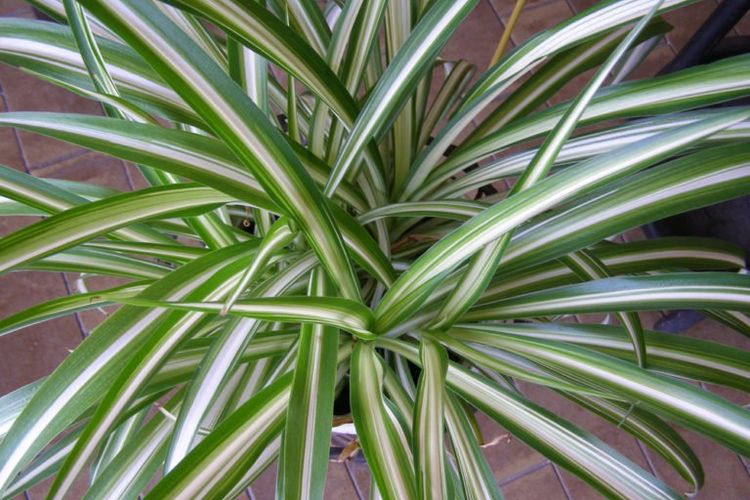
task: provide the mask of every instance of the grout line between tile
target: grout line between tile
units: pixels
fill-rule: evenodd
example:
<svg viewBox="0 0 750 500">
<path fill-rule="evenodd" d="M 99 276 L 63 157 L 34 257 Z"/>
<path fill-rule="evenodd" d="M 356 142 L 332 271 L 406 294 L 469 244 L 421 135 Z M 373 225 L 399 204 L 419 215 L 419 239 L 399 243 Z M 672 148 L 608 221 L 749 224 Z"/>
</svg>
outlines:
<svg viewBox="0 0 750 500">
<path fill-rule="evenodd" d="M 60 156 L 31 166 L 30 169 L 35 171 L 50 167 L 70 160 L 79 158 L 88 154 L 92 151 L 84 149 L 79 149 L 79 150 L 69 153 Z"/>
<path fill-rule="evenodd" d="M 127 167 L 126 162 L 121 160 L 120 162 L 130 191 L 135 191 L 135 189 L 132 177 L 130 171 L 131 170 Z"/>
<path fill-rule="evenodd" d="M 552 463 L 551 465 L 554 473 L 565 495 L 567 500 L 574 500 L 556 464 Z"/>
<path fill-rule="evenodd" d="M 503 28 L 503 31 L 506 27 L 505 24 L 495 4 L 492 0 L 485 0 L 490 6 L 491 9 L 495 15 L 497 19 Z"/>
<path fill-rule="evenodd" d="M 30 169 L 28 160 L 20 138 L 20 135 L 17 129 L 13 128 L 12 130 L 13 136 L 21 158 L 24 169 L 26 174 L 31 174 L 31 169 Z M 7 110 L 7 104 L 6 107 Z"/>
<path fill-rule="evenodd" d="M 511 483 L 526 476 L 527 476 L 544 468 L 552 463 L 546 459 L 538 463 L 528 467 L 505 478 L 499 481 L 498 483 L 500 487 L 506 486 Z"/>
<path fill-rule="evenodd" d="M 12 132 L 22 163 L 25 173 L 30 174 L 31 172 L 28 159 L 27 157 L 21 141 L 19 131 L 15 128 L 11 128 Z M 7 97 L 3 91 L 0 95 L 0 99 L 3 105 L 7 111 L 11 111 Z"/>
<path fill-rule="evenodd" d="M 750 478 L 750 462 L 745 458 L 739 455 L 737 455 L 737 456 L 746 472 Z"/>
<path fill-rule="evenodd" d="M 642 455 L 648 466 L 650 471 L 656 478 L 661 479 L 659 474 L 652 459 L 648 450 L 643 443 L 639 440 L 634 438 L 640 450 Z"/>
<path fill-rule="evenodd" d="M 84 339 L 89 335 L 84 325 L 81 317 L 79 312 L 74 313 L 74 314 L 79 330 L 82 339 Z M 70 285 L 69 281 L 65 273 L 61 272 L 60 274 L 62 277 L 68 296 L 72 296 L 72 289 Z"/>
<path fill-rule="evenodd" d="M 348 460 L 344 460 L 345 469 L 350 480 L 353 486 L 359 500 L 364 500 L 364 496 L 358 483 L 352 471 L 351 470 L 350 465 Z"/>
</svg>

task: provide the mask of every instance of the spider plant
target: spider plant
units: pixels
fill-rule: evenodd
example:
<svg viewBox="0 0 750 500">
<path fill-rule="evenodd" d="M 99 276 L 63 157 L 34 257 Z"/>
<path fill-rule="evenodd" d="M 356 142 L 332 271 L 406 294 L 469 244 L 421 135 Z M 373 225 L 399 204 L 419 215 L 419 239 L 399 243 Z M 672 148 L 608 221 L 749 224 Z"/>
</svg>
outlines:
<svg viewBox="0 0 750 500">
<path fill-rule="evenodd" d="M 691 382 L 716 384 L 747 392 L 750 387 L 750 354 L 732 346 L 646 330 L 639 312 L 694 308 L 743 335 L 750 335 L 750 285 L 741 248 L 697 237 L 621 242 L 613 237 L 649 221 L 750 193 L 750 108 L 710 106 L 750 94 L 750 57 L 742 56 L 660 77 L 621 83 L 647 47 L 670 28 L 659 14 L 692 3 L 686 0 L 610 0 L 526 41 L 482 73 L 465 61 L 442 60 L 441 50 L 479 0 L 350 0 L 346 2 L 219 0 L 35 0 L 33 4 L 59 22 L 0 19 L 0 59 L 102 104 L 105 116 L 33 112 L 0 113 L 0 125 L 41 134 L 135 163 L 151 187 L 124 194 L 93 185 L 38 178 L 0 167 L 1 214 L 43 217 L 0 240 L 0 271 L 39 270 L 125 278 L 119 285 L 54 299 L 0 320 L 0 335 L 23 335 L 23 327 L 106 305 L 107 318 L 48 376 L 0 398 L 0 492 L 9 498 L 54 475 L 48 498 L 67 498 L 80 475 L 88 476 L 87 498 L 232 498 L 277 461 L 277 495 L 282 498 L 323 497 L 336 398 L 350 403 L 350 418 L 373 477 L 372 494 L 388 498 L 498 498 L 502 495 L 482 452 L 475 414 L 484 413 L 525 443 L 609 497 L 674 498 L 681 494 L 599 439 L 527 398 L 521 389 L 532 383 L 552 390 L 631 434 L 668 462 L 695 491 L 703 484 L 702 464 L 672 423 L 708 437 L 736 453 L 750 456 L 750 413 Z M 572 78 L 596 67 L 594 74 L 571 102 L 543 108 Z M 590 313 L 605 313 L 610 321 L 592 325 L 569 320 Z M 487 188 L 515 179 L 501 194 Z"/>
</svg>

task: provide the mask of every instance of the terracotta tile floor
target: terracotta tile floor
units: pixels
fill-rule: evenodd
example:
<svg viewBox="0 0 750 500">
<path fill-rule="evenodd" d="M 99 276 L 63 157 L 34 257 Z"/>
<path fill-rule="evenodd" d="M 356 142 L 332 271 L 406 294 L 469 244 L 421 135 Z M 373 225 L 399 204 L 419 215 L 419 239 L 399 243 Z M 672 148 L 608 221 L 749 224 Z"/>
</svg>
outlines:
<svg viewBox="0 0 750 500">
<path fill-rule="evenodd" d="M 141 184 L 134 169 L 122 162 L 39 136 L 2 128 L 0 132 L 0 163 L 42 177 L 52 177 L 92 182 L 125 191 Z M 0 337 L 0 395 L 50 372 L 97 322 L 96 313 L 83 316 L 67 317 L 30 328 L 22 335 Z M 600 497 L 592 489 L 517 440 L 504 437 L 486 449 L 490 466 L 508 499 L 583 499 Z M 686 486 L 666 464 L 626 434 L 618 432 L 609 424 L 573 406 L 552 393 L 533 386 L 524 386 L 526 396 L 589 430 L 639 464 L 679 489 Z M 14 69 L 2 66 L 0 70 L 0 111 L 40 110 L 100 113 L 97 105 L 30 77 Z M 466 25 L 461 27 L 445 51 L 446 58 L 464 58 L 483 68 L 487 65 L 514 4 L 508 0 L 481 0 Z M 750 499 L 750 463 L 694 434 L 685 432 L 686 439 L 694 446 L 706 469 L 706 487 L 699 496 L 706 499 Z M 71 292 L 76 277 L 60 274 L 23 272 L 0 276 L 0 318 L 40 301 Z M 652 74 L 668 62 L 716 5 L 713 0 L 705 0 L 665 16 L 675 27 L 636 73 L 640 77 Z M 550 26 L 595 3 L 591 0 L 530 0 L 511 41 L 517 44 L 539 30 Z M 355 461 L 343 464 L 331 462 L 326 498 L 368 498 L 370 480 L 365 464 Z M 705 320 L 688 333 L 696 337 L 719 340 L 750 349 L 750 341 Z M 246 493 L 249 498 L 273 498 L 274 468 L 273 467 Z M 31 17 L 33 13 L 22 0 L 0 0 L 0 16 Z M 0 219 L 0 235 L 7 234 L 31 221 L 17 219 Z M 506 433 L 487 419 L 479 419 L 488 441 Z M 740 404 L 749 404 L 748 395 L 716 388 L 720 394 Z M 582 83 L 581 79 L 573 81 L 563 94 L 567 98 L 574 95 Z M 750 18 L 745 18 L 735 34 L 750 34 Z M 33 489 L 26 498 L 43 498 L 45 489 L 44 485 Z"/>
</svg>

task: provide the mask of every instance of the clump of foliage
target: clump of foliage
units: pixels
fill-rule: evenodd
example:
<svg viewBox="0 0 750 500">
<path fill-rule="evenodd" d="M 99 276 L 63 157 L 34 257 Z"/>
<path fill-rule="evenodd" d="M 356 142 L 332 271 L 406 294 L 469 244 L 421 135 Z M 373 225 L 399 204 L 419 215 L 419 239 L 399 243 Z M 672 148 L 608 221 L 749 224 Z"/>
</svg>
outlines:
<svg viewBox="0 0 750 500">
<path fill-rule="evenodd" d="M 750 451 L 750 413 L 688 381 L 701 381 L 747 391 L 750 385 L 749 353 L 717 343 L 647 331 L 641 325 L 640 311 L 695 308 L 744 335 L 750 333 L 750 284 L 741 250 L 725 243 L 697 238 L 667 238 L 616 244 L 611 237 L 659 218 L 750 193 L 750 108 L 709 106 L 750 94 L 750 58 L 742 56 L 657 78 L 621 83 L 647 45 L 670 29 L 658 15 L 689 0 L 608 0 L 525 42 L 477 77 L 467 61 L 442 61 L 438 54 L 478 0 L 350 0 L 344 2 L 221 0 L 37 0 L 33 3 L 59 22 L 0 19 L 0 59 L 103 104 L 105 116 L 29 112 L 0 114 L 0 124 L 42 134 L 135 163 L 151 187 L 126 194 L 86 184 L 37 178 L 0 167 L 0 214 L 44 217 L 0 240 L 0 271 L 38 269 L 128 278 L 123 285 L 59 298 L 0 320 L 0 334 L 23 335 L 26 326 L 92 308 L 119 305 L 51 375 L 0 398 L 0 490 L 9 498 L 54 474 L 49 498 L 63 498 L 88 467 L 88 498 L 134 498 L 150 487 L 150 498 L 233 498 L 278 459 L 278 496 L 288 499 L 323 496 L 336 397 L 346 400 L 377 492 L 385 498 L 498 498 L 501 494 L 481 451 L 474 412 L 481 411 L 528 445 L 610 497 L 672 498 L 678 493 L 593 435 L 525 398 L 516 381 L 547 387 L 629 432 L 669 463 L 697 490 L 704 480 L 699 460 L 670 422 L 702 434 L 743 455 Z M 596 67 L 596 73 L 574 101 L 537 110 L 575 76 Z M 571 315 L 607 312 L 614 320 L 606 324 L 575 324 Z M 512 189 L 498 194 L 486 186 L 515 178 Z"/>
</svg>

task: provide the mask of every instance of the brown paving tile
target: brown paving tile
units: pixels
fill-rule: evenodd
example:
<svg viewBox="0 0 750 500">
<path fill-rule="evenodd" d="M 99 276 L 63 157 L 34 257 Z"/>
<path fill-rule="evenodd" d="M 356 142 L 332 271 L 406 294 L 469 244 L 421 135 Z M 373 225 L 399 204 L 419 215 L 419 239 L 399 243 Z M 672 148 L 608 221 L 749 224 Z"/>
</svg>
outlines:
<svg viewBox="0 0 750 500">
<path fill-rule="evenodd" d="M 10 217 L 0 217 L 0 237 L 7 235 L 24 227 L 40 220 L 40 217 L 9 216 Z"/>
<path fill-rule="evenodd" d="M 451 60 L 464 59 L 477 66 L 477 74 L 483 72 L 488 66 L 503 31 L 503 27 L 487 1 L 480 1 L 469 15 L 464 23 L 457 30 L 451 38 L 443 52 L 443 57 Z"/>
<path fill-rule="evenodd" d="M 640 311 L 639 316 L 643 328 L 648 329 L 655 329 L 655 324 L 663 317 L 663 313 L 659 312 L 651 311 L 641 312 Z"/>
<path fill-rule="evenodd" d="M 605 313 L 592 313 L 588 314 L 582 314 L 574 315 L 579 323 L 596 324 L 600 324 L 608 322 L 612 322 L 616 320 L 612 316 Z"/>
<path fill-rule="evenodd" d="M 491 0 L 499 13 L 503 16 L 510 16 L 516 3 L 516 0 Z M 527 0 L 524 9 L 526 10 L 530 10 L 555 1 L 556 0 Z M 524 22 L 523 14 L 519 21 Z"/>
<path fill-rule="evenodd" d="M 482 432 L 485 442 L 489 443 L 496 442 L 483 448 L 488 464 L 493 472 L 494 476 L 499 482 L 546 460 L 543 456 L 513 436 L 507 436 L 507 432 L 483 414 L 477 412 L 477 421 Z M 502 439 L 496 440 L 501 435 Z"/>
<path fill-rule="evenodd" d="M 37 325 L 0 337 L 0 349 L 6 362 L 0 364 L 0 393 L 4 394 L 12 390 L 48 374 L 69 354 L 68 349 L 74 348 L 81 340 L 79 328 L 73 317 L 64 317 Z M 66 290 L 60 273 L 34 272 L 16 272 L 0 276 L 0 317 L 5 317 L 47 300 L 66 295 Z"/>
<path fill-rule="evenodd" d="M 543 499 L 547 500 L 566 499 L 565 493 L 551 465 L 541 469 L 514 481 L 509 484 L 502 486 L 502 491 L 505 498 L 509 500 L 532 500 Z"/>
<path fill-rule="evenodd" d="M 20 170 L 24 172 L 24 165 L 22 155 L 19 146 L 19 142 L 16 138 L 16 133 L 12 128 L 2 127 L 0 130 L 0 164 Z M 7 111 L 4 95 L 0 97 L 0 112 Z"/>
<path fill-rule="evenodd" d="M 349 477 L 344 464 L 339 462 L 329 461 L 328 472 L 324 496 L 324 498 L 341 499 L 358 499 L 357 493 Z"/>
<path fill-rule="evenodd" d="M 742 406 L 750 405 L 750 395 L 746 392 L 722 386 L 708 384 L 704 384 L 705 389 L 737 405 Z"/>
<path fill-rule="evenodd" d="M 126 191 L 130 190 L 123 163 L 119 160 L 102 154 L 90 152 L 55 164 L 50 166 L 33 170 L 33 174 L 38 177 L 62 179 L 88 183 L 100 186 L 110 187 L 119 191 Z"/>
<path fill-rule="evenodd" d="M 627 231 L 623 234 L 625 241 L 629 242 L 632 241 L 638 241 L 646 239 L 646 237 L 642 227 L 637 227 Z"/>
<path fill-rule="evenodd" d="M 256 479 L 251 486 L 253 497 L 257 500 L 275 500 L 277 463 L 274 463 L 265 470 L 261 476 Z"/>
<path fill-rule="evenodd" d="M 345 465 L 349 468 L 350 480 L 356 483 L 356 487 L 361 498 L 369 498 L 372 479 L 366 462 L 359 460 L 351 460 Z"/>
<path fill-rule="evenodd" d="M 130 163 L 126 163 L 126 173 L 132 185 L 134 190 L 146 189 L 149 185 L 143 176 L 140 172 L 137 167 Z"/>
<path fill-rule="evenodd" d="M 706 340 L 710 340 L 749 351 L 750 351 L 750 339 L 747 337 L 711 320 L 704 320 L 685 332 L 685 335 Z"/>
<path fill-rule="evenodd" d="M 33 15 L 29 3 L 23 0 L 2 0 L 0 3 L 0 16 L 5 17 L 16 17 Z"/>
<path fill-rule="evenodd" d="M 522 13 L 512 35 L 512 39 L 516 45 L 536 34 L 557 25 L 570 17 L 573 13 L 570 7 L 565 0 L 555 0 L 551 2 L 542 2 L 525 9 Z M 503 21 L 507 22 L 510 12 L 508 11 L 503 14 Z"/>
<path fill-rule="evenodd" d="M 683 47 L 693 34 L 697 28 L 701 26 L 714 10 L 716 6 L 713 0 L 702 0 L 688 6 L 670 11 L 664 15 L 664 19 L 673 26 L 672 30 L 667 36 L 668 42 L 678 51 Z"/>
<path fill-rule="evenodd" d="M 657 75 L 662 69 L 667 64 L 674 58 L 674 52 L 669 45 L 661 44 L 656 46 L 646 58 L 630 73 L 626 79 L 628 81 L 641 79 Z"/>
<path fill-rule="evenodd" d="M 554 95 L 548 100 L 549 105 L 553 106 L 562 102 L 568 101 L 578 96 L 591 79 L 596 73 L 596 69 L 591 69 L 575 77 Z"/>
<path fill-rule="evenodd" d="M 750 15 L 745 15 L 735 26 L 735 30 L 737 34 L 742 35 L 750 35 Z"/>
<path fill-rule="evenodd" d="M 101 107 L 93 101 L 86 100 L 51 84 L 42 81 L 19 70 L 3 64 L 0 68 L 0 83 L 6 96 L 8 109 L 12 111 L 38 111 L 67 112 L 91 114 L 101 114 Z M 49 162 L 64 155 L 72 153 L 81 149 L 75 146 L 38 135 L 25 132 L 20 132 L 21 140 L 31 166 Z"/>
<path fill-rule="evenodd" d="M 569 3 L 573 8 L 576 13 L 582 12 L 584 10 L 597 4 L 601 0 L 569 0 Z"/>
</svg>

